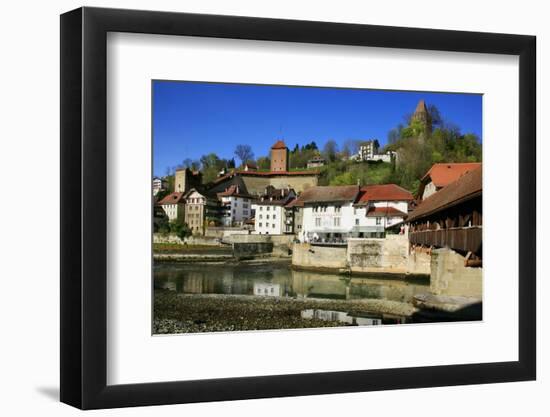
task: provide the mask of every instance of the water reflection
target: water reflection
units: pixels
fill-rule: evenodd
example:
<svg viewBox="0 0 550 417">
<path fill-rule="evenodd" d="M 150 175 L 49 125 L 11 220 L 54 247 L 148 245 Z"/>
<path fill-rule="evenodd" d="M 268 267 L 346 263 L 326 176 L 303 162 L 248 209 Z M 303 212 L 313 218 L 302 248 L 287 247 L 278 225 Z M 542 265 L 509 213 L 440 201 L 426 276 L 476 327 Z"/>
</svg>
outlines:
<svg viewBox="0 0 550 417">
<path fill-rule="evenodd" d="M 403 317 L 382 315 L 376 316 L 371 315 L 367 316 L 354 316 L 342 311 L 337 311 L 317 309 L 308 309 L 301 312 L 301 317 L 307 319 L 319 319 L 325 321 L 337 321 L 349 326 L 358 326 L 390 324 L 401 324 L 406 323 L 406 319 Z"/>
<path fill-rule="evenodd" d="M 291 270 L 288 265 L 274 264 L 252 265 L 205 265 L 183 264 L 159 264 L 154 267 L 154 280 L 155 288 L 161 288 L 185 294 L 234 294 L 276 297 L 315 298 L 342 300 L 369 299 L 380 299 L 404 302 L 410 302 L 415 294 L 428 292 L 430 283 L 423 281 L 410 282 L 398 279 L 352 278 L 334 274 L 322 274 L 317 272 L 299 271 Z"/>
</svg>

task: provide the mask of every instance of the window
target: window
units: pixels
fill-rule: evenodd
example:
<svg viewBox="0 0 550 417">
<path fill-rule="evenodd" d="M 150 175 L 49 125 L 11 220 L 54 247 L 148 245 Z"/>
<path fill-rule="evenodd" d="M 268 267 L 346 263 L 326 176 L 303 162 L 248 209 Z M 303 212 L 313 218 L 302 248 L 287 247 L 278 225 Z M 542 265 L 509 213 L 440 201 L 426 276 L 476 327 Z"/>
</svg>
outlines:
<svg viewBox="0 0 550 417">
<path fill-rule="evenodd" d="M 260 227 L 262 227 L 262 223 L 260 221 L 259 226 Z"/>
<path fill-rule="evenodd" d="M 340 227 L 340 217 L 335 217 L 334 220 L 334 226 L 338 227 L 339 225 Z"/>
<path fill-rule="evenodd" d="M 276 219 L 276 215 L 274 213 L 273 218 L 274 221 Z"/>
<path fill-rule="evenodd" d="M 243 215 L 248 215 L 248 210 L 243 210 Z"/>
<path fill-rule="evenodd" d="M 276 225 L 274 222 L 272 225 L 272 228 L 275 228 L 276 226 Z"/>
<path fill-rule="evenodd" d="M 263 211 L 263 206 L 260 206 L 259 209 L 261 211 Z"/>
<path fill-rule="evenodd" d="M 262 219 L 262 214 L 260 214 L 259 217 L 259 219 Z"/>
<path fill-rule="evenodd" d="M 376 217 L 376 225 L 381 225 L 381 217 Z"/>
<path fill-rule="evenodd" d="M 321 227 L 321 218 L 315 218 L 315 226 L 319 227 L 320 225 Z"/>
<path fill-rule="evenodd" d="M 268 212 L 270 210 L 270 206 L 267 206 L 266 209 Z"/>
<path fill-rule="evenodd" d="M 335 213 L 340 213 L 341 211 L 341 206 L 335 206 Z"/>
<path fill-rule="evenodd" d="M 359 223 L 359 219 L 355 219 L 355 225 L 357 225 L 358 227 Z"/>
<path fill-rule="evenodd" d="M 266 215 L 266 219 L 270 219 L 270 215 Z"/>
<path fill-rule="evenodd" d="M 269 227 L 269 223 L 266 223 L 266 227 L 268 228 Z"/>
</svg>

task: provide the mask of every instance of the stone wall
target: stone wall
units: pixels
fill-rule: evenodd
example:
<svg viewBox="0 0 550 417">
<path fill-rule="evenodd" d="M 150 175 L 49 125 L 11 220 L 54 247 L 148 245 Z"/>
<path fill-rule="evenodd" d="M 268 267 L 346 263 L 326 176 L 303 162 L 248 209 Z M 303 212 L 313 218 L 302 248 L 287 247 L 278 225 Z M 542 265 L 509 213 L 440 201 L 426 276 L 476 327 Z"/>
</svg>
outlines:
<svg viewBox="0 0 550 417">
<path fill-rule="evenodd" d="M 407 237 L 403 235 L 387 235 L 385 239 L 363 238 L 349 238 L 347 246 L 340 247 L 329 247 L 304 244 L 293 244 L 293 266 L 316 269 L 345 269 L 353 273 L 411 274 L 430 275 L 430 255 L 426 253 L 414 254 L 411 260 L 409 253 L 409 243 Z"/>
<path fill-rule="evenodd" d="M 215 237 L 197 236 L 189 236 L 183 241 L 177 236 L 174 234 L 169 234 L 153 233 L 153 243 L 183 244 L 196 245 L 221 246 L 220 239 Z"/>
<path fill-rule="evenodd" d="M 408 239 L 402 235 L 388 235 L 383 239 L 348 239 L 347 260 L 349 267 L 352 272 L 365 273 L 408 273 L 408 250 L 409 246 Z"/>
<path fill-rule="evenodd" d="M 271 185 L 277 188 L 284 188 L 289 187 L 294 189 L 298 193 L 306 189 L 317 185 L 318 181 L 318 177 L 316 175 L 276 176 L 271 177 L 267 176 L 253 176 L 243 175 L 242 178 L 248 192 L 252 194 L 263 194 L 267 185 Z"/>
<path fill-rule="evenodd" d="M 299 268 L 318 269 L 347 269 L 346 247 L 333 247 L 317 246 L 306 243 L 296 243 L 293 245 L 292 260 L 292 265 Z"/>
<path fill-rule="evenodd" d="M 234 235 L 246 235 L 250 234 L 250 230 L 237 227 L 207 227 L 205 231 L 205 236 L 212 237 L 222 238 Z"/>
<path fill-rule="evenodd" d="M 294 235 L 258 235 L 252 234 L 248 235 L 240 234 L 235 234 L 223 238 L 223 241 L 227 243 L 245 243 L 266 242 L 270 242 L 276 245 L 291 245 L 294 239 Z"/>
<path fill-rule="evenodd" d="M 273 243 L 269 242 L 255 242 L 251 243 L 233 243 L 233 256 L 238 259 L 243 258 L 252 257 L 256 255 L 267 254 L 271 254 L 273 251 Z"/>
<path fill-rule="evenodd" d="M 416 248 L 409 251 L 407 270 L 410 274 L 425 274 L 429 275 L 431 271 L 431 256 L 429 251 L 425 248 Z"/>
<path fill-rule="evenodd" d="M 449 249 L 444 248 L 432 250 L 431 255 L 431 265 L 430 290 L 434 295 L 458 296 L 478 298 L 482 299 L 482 268 L 473 268 L 464 266 L 465 257 Z"/>
</svg>

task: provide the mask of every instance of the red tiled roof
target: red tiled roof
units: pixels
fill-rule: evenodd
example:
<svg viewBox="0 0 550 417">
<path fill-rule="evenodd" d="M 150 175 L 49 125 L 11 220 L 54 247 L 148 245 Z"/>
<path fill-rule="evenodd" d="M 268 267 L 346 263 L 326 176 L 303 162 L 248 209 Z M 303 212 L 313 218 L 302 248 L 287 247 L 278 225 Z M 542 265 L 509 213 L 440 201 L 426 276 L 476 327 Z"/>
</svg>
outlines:
<svg viewBox="0 0 550 417">
<path fill-rule="evenodd" d="M 421 202 L 416 209 L 411 212 L 407 219 L 409 222 L 432 214 L 441 211 L 482 194 L 482 168 L 480 165 L 478 168 L 468 172 L 455 181 L 451 183 L 439 191 L 433 194 Z"/>
<path fill-rule="evenodd" d="M 300 201 L 296 203 L 296 205 L 300 204 L 309 203 L 333 202 L 346 201 L 355 201 L 359 192 L 359 186 L 353 185 L 351 186 L 319 186 L 311 187 L 303 191 L 299 197 Z"/>
<path fill-rule="evenodd" d="M 278 140 L 272 147 L 271 149 L 285 149 L 286 147 L 286 145 L 283 140 Z"/>
<path fill-rule="evenodd" d="M 157 203 L 158 205 L 175 204 L 182 202 L 183 204 L 184 200 L 183 197 L 184 193 L 180 192 L 175 192 L 170 194 L 169 194 Z"/>
<path fill-rule="evenodd" d="M 232 196 L 236 197 L 249 198 L 253 198 L 253 197 L 245 193 L 239 192 L 241 191 L 237 185 L 232 185 L 224 191 L 222 192 L 217 193 L 218 198 L 219 197 L 227 197 Z"/>
<path fill-rule="evenodd" d="M 407 214 L 393 207 L 373 207 L 368 210 L 367 215 L 369 218 L 370 216 L 377 217 L 405 217 Z"/>
<path fill-rule="evenodd" d="M 436 187 L 443 187 L 455 181 L 464 174 L 481 166 L 481 163 L 437 163 L 439 164 L 434 164 L 421 180 L 422 183 L 427 183 L 430 178 Z"/>
<path fill-rule="evenodd" d="M 360 193 L 356 203 L 358 205 L 366 205 L 370 201 L 412 201 L 414 198 L 410 192 L 395 184 L 382 184 L 378 185 L 372 185 L 361 187 Z"/>
</svg>

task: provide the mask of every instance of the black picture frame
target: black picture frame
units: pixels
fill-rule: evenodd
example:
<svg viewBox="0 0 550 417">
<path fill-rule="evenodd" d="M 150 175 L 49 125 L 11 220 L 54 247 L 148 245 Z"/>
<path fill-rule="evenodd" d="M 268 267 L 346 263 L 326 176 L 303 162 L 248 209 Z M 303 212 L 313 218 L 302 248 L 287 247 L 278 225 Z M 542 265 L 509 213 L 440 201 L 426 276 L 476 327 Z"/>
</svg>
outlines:
<svg viewBox="0 0 550 417">
<path fill-rule="evenodd" d="M 61 360 L 61 401 L 82 409 L 89 409 L 308 395 L 532 380 L 536 378 L 536 144 L 536 37 L 530 36 L 303 21 L 146 11 L 93 8 L 85 7 L 63 14 L 61 18 Z M 106 49 L 108 32 L 120 32 L 328 44 L 514 55 L 519 56 L 519 214 L 522 220 L 519 236 L 519 361 L 506 362 L 264 376 L 107 386 L 107 315 L 106 306 L 107 172 Z"/>
</svg>

